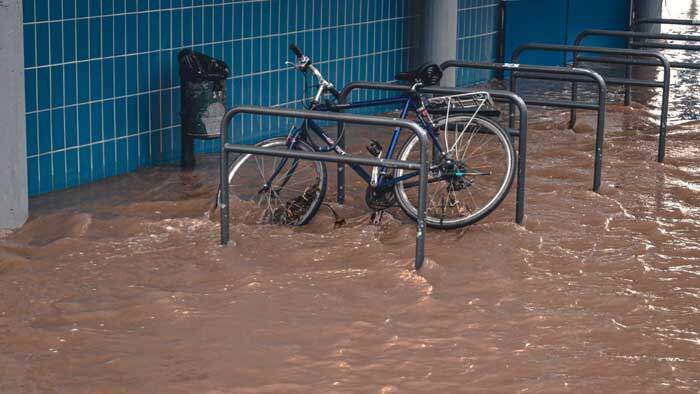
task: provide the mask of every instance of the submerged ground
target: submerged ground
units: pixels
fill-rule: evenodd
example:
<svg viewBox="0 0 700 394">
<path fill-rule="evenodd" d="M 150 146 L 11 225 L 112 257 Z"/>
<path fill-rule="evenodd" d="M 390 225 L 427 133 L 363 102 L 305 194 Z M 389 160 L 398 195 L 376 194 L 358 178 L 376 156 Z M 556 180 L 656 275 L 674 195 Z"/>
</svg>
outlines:
<svg viewBox="0 0 700 394">
<path fill-rule="evenodd" d="M 45 196 L 32 201 L 33 218 L 24 228 L 0 240 L 0 393 L 295 392 L 511 392 L 525 390 L 536 392 L 587 391 L 697 391 L 700 383 L 700 134 L 696 122 L 671 128 L 667 164 L 655 163 L 656 143 L 654 120 L 645 107 L 610 108 L 602 194 L 589 191 L 592 179 L 593 115 L 584 115 L 578 130 L 567 130 L 563 113 L 542 112 L 534 116 L 529 151 L 526 225 L 513 224 L 513 195 L 487 221 L 462 231 L 429 231 L 427 242 L 429 262 L 419 276 L 411 270 L 415 226 L 398 210 L 380 226 L 370 225 L 359 182 L 351 188 L 347 207 L 334 207 L 348 222 L 336 230 L 331 212 L 323 209 L 313 223 L 300 229 L 232 223 L 234 246 L 218 247 L 218 223 L 206 216 L 216 189 L 216 158 L 204 158 L 197 172 L 185 173 L 173 166 L 142 171 L 95 185 Z"/>
<path fill-rule="evenodd" d="M 564 111 L 533 113 L 529 144 L 526 224 L 514 225 L 514 196 L 484 222 L 462 231 L 428 231 L 428 263 L 419 276 L 412 271 L 414 227 L 398 210 L 380 226 L 370 226 L 360 183 L 353 183 L 346 207 L 333 206 L 347 221 L 337 229 L 330 211 L 323 208 L 314 222 L 302 229 L 232 223 L 234 246 L 218 247 L 218 224 L 207 215 L 216 189 L 216 157 L 203 158 L 196 172 L 181 172 L 174 165 L 150 169 L 78 189 L 43 196 L 32 201 L 30 222 L 20 230 L 0 237 L 0 393 L 99 393 L 512 392 L 698 392 L 700 380 L 700 123 L 686 121 L 697 103 L 693 73 L 675 75 L 684 85 L 676 88 L 666 164 L 656 163 L 656 104 L 609 108 L 602 193 L 592 193 L 593 114 L 584 114 L 576 130 L 567 129 Z M 362 151 L 363 140 L 357 137 L 353 144 Z"/>
</svg>

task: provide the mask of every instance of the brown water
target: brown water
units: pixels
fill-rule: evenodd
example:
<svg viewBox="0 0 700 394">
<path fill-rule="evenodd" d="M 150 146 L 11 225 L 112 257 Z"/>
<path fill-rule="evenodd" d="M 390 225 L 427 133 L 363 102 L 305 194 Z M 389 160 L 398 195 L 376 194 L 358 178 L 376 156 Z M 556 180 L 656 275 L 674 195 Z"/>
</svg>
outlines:
<svg viewBox="0 0 700 394">
<path fill-rule="evenodd" d="M 577 130 L 566 130 L 564 111 L 534 111 L 529 144 L 526 226 L 514 225 L 514 192 L 488 220 L 462 231 L 428 231 L 427 243 L 428 264 L 419 275 L 411 271 L 415 226 L 397 210 L 379 226 L 370 225 L 361 184 L 352 182 L 346 207 L 333 206 L 347 221 L 338 229 L 329 210 L 324 208 L 309 226 L 293 228 L 232 223 L 234 246 L 218 247 L 219 225 L 206 215 L 216 189 L 216 157 L 201 158 L 199 170 L 187 173 L 170 166 L 146 170 L 89 186 L 43 196 L 32 201 L 30 223 L 0 240 L 0 393 L 137 393 L 554 392 L 700 392 L 700 124 L 674 116 L 666 164 L 656 163 L 656 117 L 653 106 L 636 105 L 632 108 L 613 106 L 609 109 L 602 194 L 591 193 L 594 114 L 583 114 Z M 361 151 L 363 138 L 353 140 Z"/>
</svg>

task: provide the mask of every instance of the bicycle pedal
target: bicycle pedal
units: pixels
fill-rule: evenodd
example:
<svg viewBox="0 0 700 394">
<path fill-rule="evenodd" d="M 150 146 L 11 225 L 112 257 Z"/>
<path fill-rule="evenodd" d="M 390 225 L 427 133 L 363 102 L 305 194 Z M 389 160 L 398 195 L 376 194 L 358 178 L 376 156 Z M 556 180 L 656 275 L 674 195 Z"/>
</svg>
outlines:
<svg viewBox="0 0 700 394">
<path fill-rule="evenodd" d="M 383 153 L 383 149 L 381 145 L 378 141 L 374 140 L 371 140 L 370 144 L 366 147 L 367 151 L 373 156 L 378 157 Z"/>
<path fill-rule="evenodd" d="M 381 224 L 381 220 L 383 216 L 384 212 L 383 210 L 379 211 L 374 211 L 371 217 L 371 224 L 374 225 L 378 226 Z"/>
</svg>

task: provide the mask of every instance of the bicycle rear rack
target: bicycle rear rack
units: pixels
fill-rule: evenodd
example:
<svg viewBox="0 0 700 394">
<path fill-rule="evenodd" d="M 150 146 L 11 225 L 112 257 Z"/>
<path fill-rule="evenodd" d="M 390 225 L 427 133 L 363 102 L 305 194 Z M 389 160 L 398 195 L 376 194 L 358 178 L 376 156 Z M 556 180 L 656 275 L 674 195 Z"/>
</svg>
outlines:
<svg viewBox="0 0 700 394">
<path fill-rule="evenodd" d="M 429 171 L 428 160 L 428 153 L 429 140 L 426 131 L 413 121 L 382 117 L 340 113 L 297 110 L 251 106 L 242 106 L 231 109 L 226 113 L 221 122 L 220 180 L 221 190 L 220 212 L 221 226 L 220 234 L 221 238 L 221 245 L 227 245 L 230 239 L 229 206 L 229 183 L 228 174 L 230 153 L 262 155 L 348 164 L 355 164 L 381 167 L 396 168 L 419 171 L 419 200 L 417 216 L 417 225 L 415 263 L 415 269 L 419 270 L 423 266 L 425 255 L 425 220 L 427 185 Z M 420 146 L 420 163 L 374 158 L 357 157 L 350 155 L 325 154 L 316 152 L 305 152 L 293 150 L 283 151 L 246 145 L 232 144 L 227 142 L 228 131 L 233 117 L 244 114 L 333 121 L 378 126 L 397 127 L 410 130 L 418 137 Z"/>
<path fill-rule="evenodd" d="M 519 119 L 518 130 L 511 128 L 506 131 L 511 135 L 519 138 L 517 178 L 516 207 L 515 222 L 521 225 L 524 221 L 525 203 L 525 187 L 526 167 L 528 111 L 525 102 L 517 95 L 511 92 L 502 90 L 465 89 L 431 86 L 418 88 L 418 93 L 439 94 L 447 95 L 480 92 L 486 92 L 496 101 L 507 102 L 516 106 L 519 111 Z M 346 103 L 349 96 L 352 92 L 360 89 L 402 92 L 411 92 L 411 86 L 377 82 L 359 81 L 348 84 L 340 93 L 339 107 Z M 343 204 L 345 195 L 345 170 L 343 164 L 338 164 L 337 188 L 338 203 Z M 342 131 L 343 123 L 338 123 L 338 135 L 343 135 Z M 341 138 L 338 142 L 341 147 L 345 148 L 345 138 Z"/>
</svg>

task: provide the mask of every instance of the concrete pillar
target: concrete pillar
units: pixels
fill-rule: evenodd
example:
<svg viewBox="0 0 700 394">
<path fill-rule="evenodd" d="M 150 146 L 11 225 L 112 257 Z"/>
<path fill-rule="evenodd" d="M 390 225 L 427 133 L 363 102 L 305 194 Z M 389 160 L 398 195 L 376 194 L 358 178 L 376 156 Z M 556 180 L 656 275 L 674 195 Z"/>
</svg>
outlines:
<svg viewBox="0 0 700 394">
<path fill-rule="evenodd" d="M 633 0 L 634 13 L 636 19 L 649 18 L 661 18 L 663 14 L 663 0 Z M 637 31 L 646 32 L 659 33 L 662 26 L 655 24 L 643 24 L 637 27 Z"/>
<path fill-rule="evenodd" d="M 410 4 L 411 10 L 416 17 L 411 28 L 415 32 L 411 42 L 415 43 L 411 56 L 413 66 L 428 62 L 439 64 L 447 60 L 457 59 L 457 34 L 458 0 L 412 0 Z M 455 71 L 452 69 L 447 71 L 442 80 L 442 86 L 455 86 Z"/>
<path fill-rule="evenodd" d="M 22 9 L 20 0 L 0 0 L 0 229 L 16 228 L 24 224 L 28 215 L 28 194 L 26 148 L 26 138 L 23 55 L 23 36 Z"/>
</svg>

